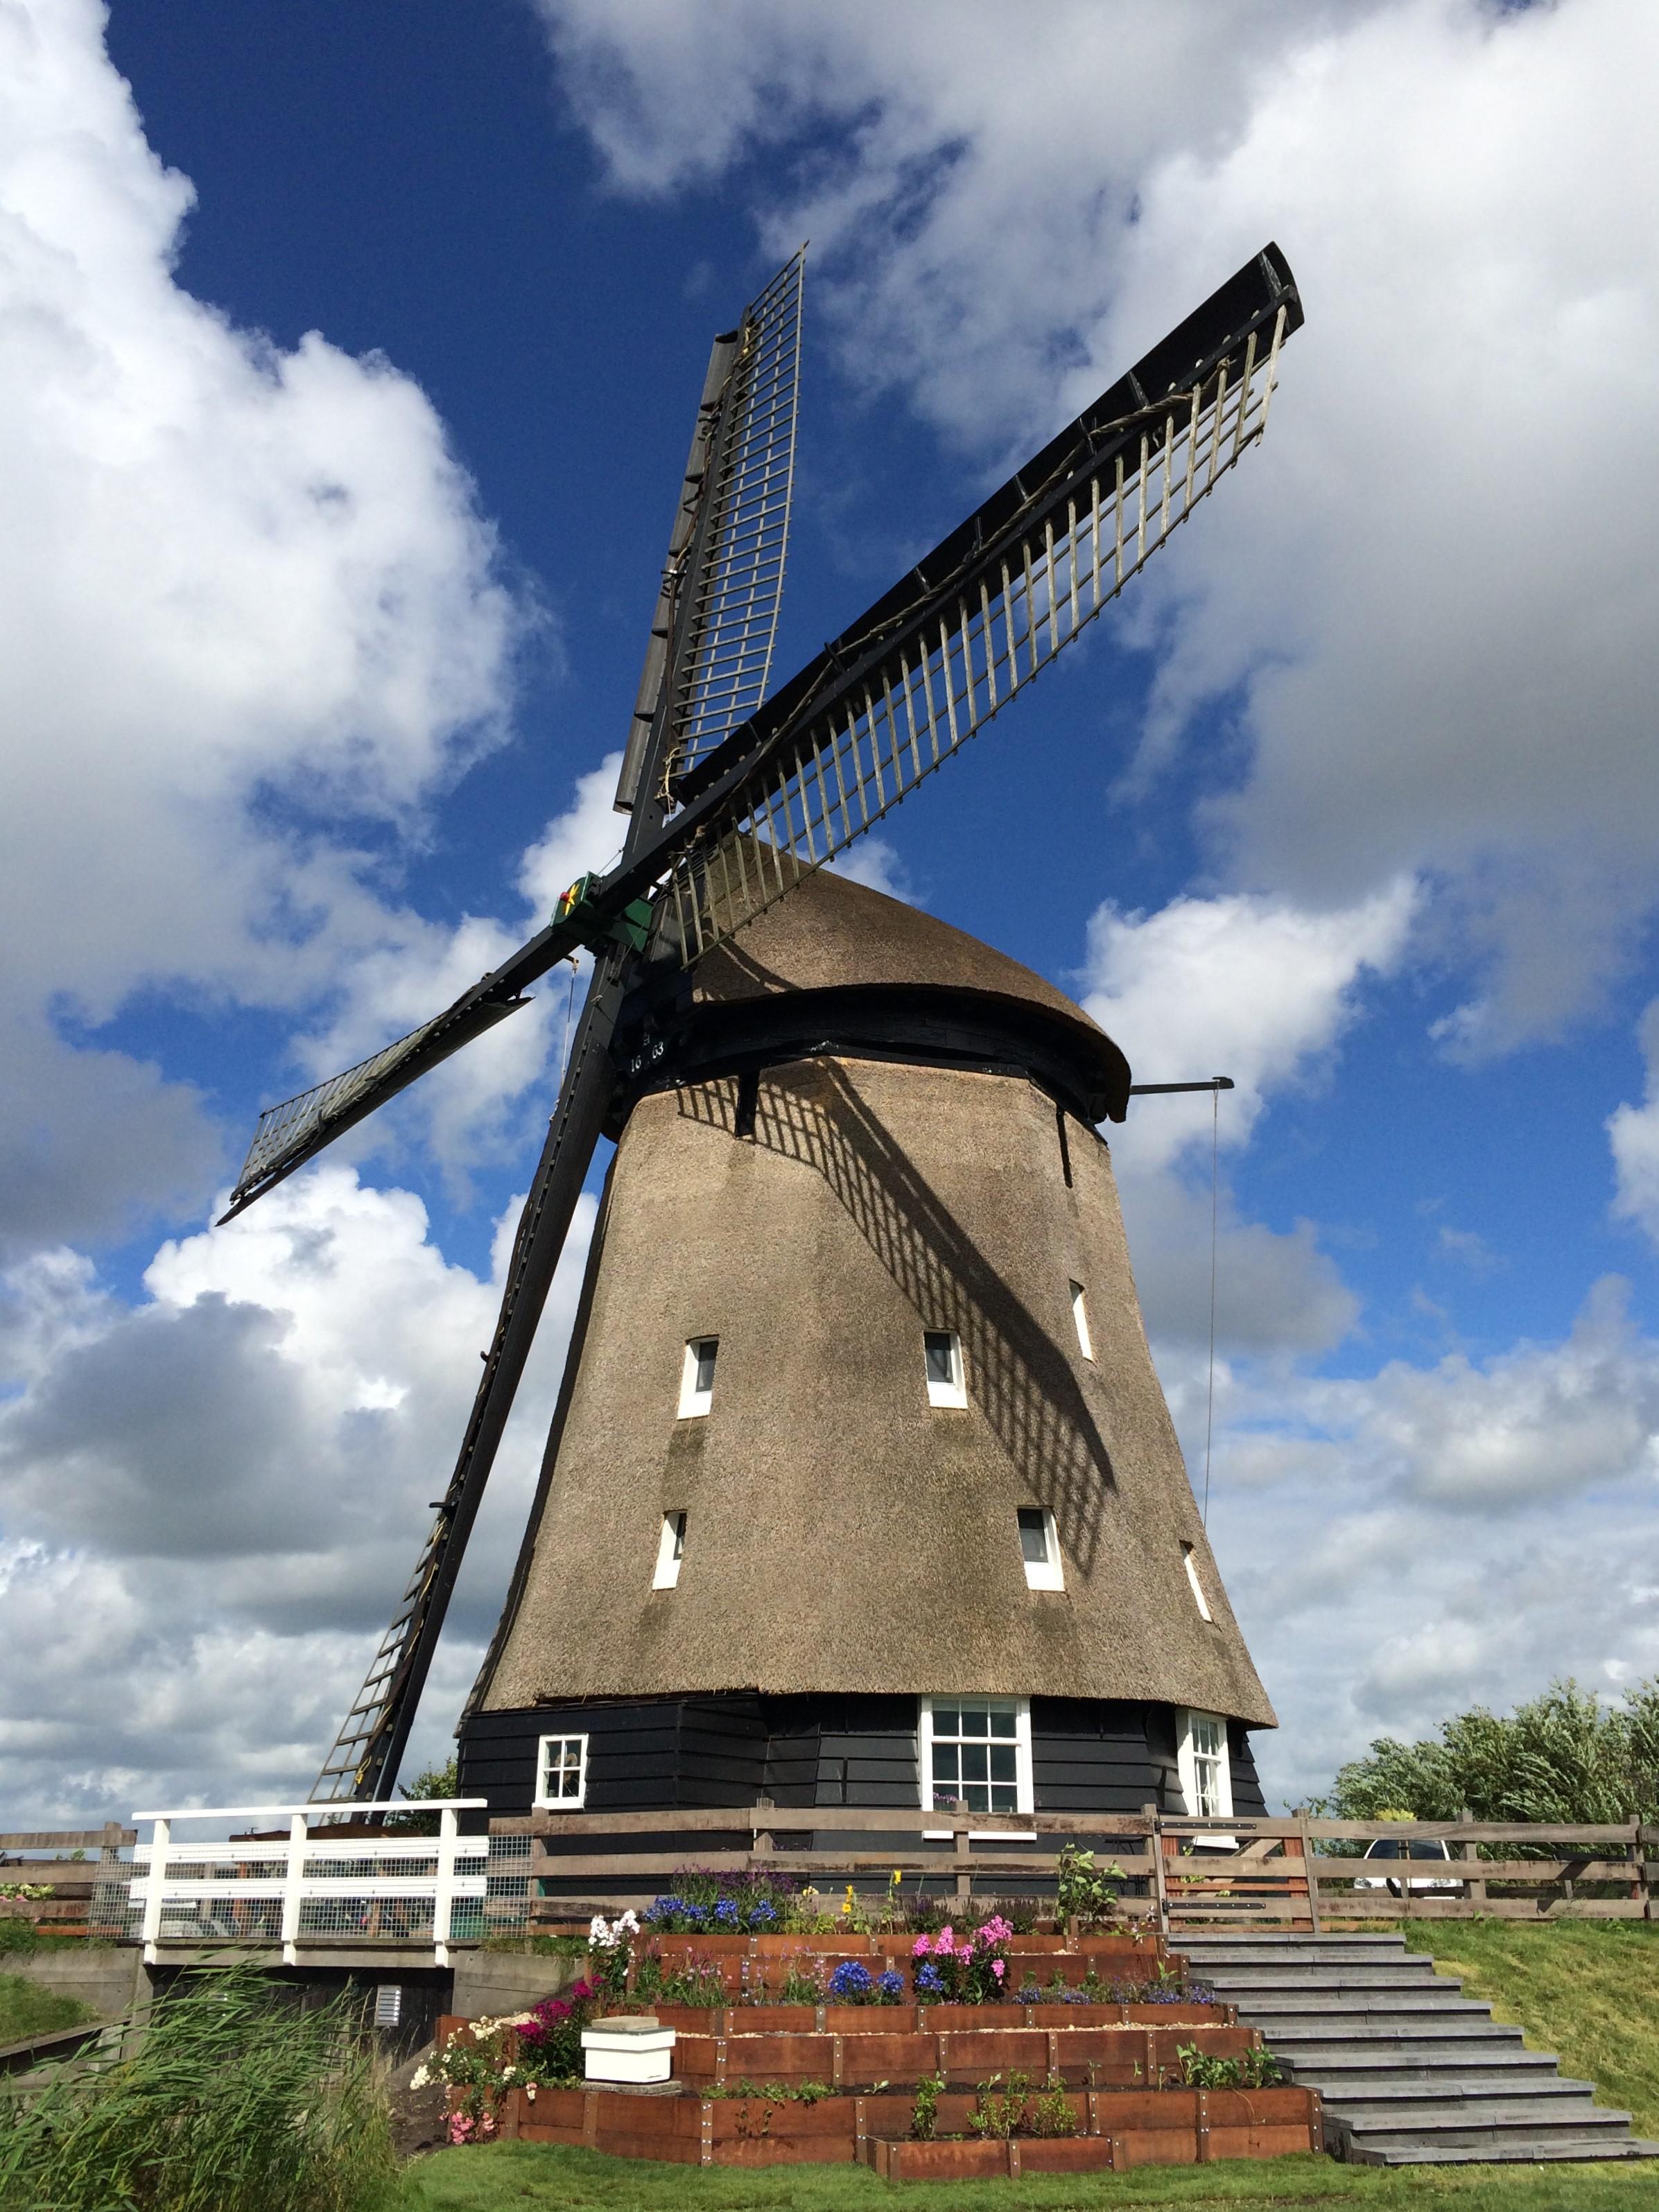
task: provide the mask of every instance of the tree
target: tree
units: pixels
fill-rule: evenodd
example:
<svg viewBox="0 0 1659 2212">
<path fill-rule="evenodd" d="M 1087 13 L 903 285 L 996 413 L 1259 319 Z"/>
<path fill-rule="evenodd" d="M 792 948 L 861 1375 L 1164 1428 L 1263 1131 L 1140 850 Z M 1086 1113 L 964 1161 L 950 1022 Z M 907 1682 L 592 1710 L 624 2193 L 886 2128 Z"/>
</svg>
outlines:
<svg viewBox="0 0 1659 2212">
<path fill-rule="evenodd" d="M 423 1770 L 410 1785 L 399 1785 L 399 1796 L 412 1803 L 455 1798 L 459 1794 L 458 1760 L 453 1757 L 443 1766 Z M 390 1831 L 434 1835 L 439 1832 L 439 1817 L 436 1814 L 399 1813 L 388 1815 L 384 1825 Z"/>
<path fill-rule="evenodd" d="M 1504 1717 L 1480 1706 L 1443 1722 L 1435 1738 L 1407 1745 L 1388 1736 L 1373 1741 L 1366 1757 L 1343 1765 L 1315 1810 L 1326 1817 L 1372 1820 L 1389 1812 L 1408 1811 L 1418 1819 L 1456 1820 L 1466 1806 L 1476 1820 L 1508 1822 L 1610 1822 L 1659 1818 L 1659 1676 L 1633 1686 L 1618 1704 L 1607 1704 L 1570 1678 Z"/>
</svg>

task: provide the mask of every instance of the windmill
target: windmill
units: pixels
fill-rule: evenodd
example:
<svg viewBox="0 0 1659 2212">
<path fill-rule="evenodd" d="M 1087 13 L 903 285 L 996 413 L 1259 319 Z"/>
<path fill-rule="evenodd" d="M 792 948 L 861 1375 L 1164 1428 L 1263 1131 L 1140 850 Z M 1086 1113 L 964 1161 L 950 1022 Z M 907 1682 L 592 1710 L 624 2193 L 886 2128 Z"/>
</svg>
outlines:
<svg viewBox="0 0 1659 2212">
<path fill-rule="evenodd" d="M 1026 1587 L 1071 1573 L 1079 1637 L 1113 1639 L 1140 1600 L 1103 1576 L 1093 1614 L 1084 1601 L 1109 1542 L 1100 1501 L 1117 1485 L 1098 1389 L 1119 1389 L 1146 1440 L 1146 1516 L 1214 1640 L 1170 1668 L 1130 1658 L 1109 1682 L 1144 1703 L 1214 1707 L 1222 1727 L 1273 1720 L 1210 1561 L 1146 1351 L 1106 1165 L 1073 1158 L 1125 1105 L 1134 1087 L 1118 1050 L 1060 994 L 999 954 L 823 870 L 1006 707 L 1111 601 L 1264 433 L 1280 349 L 1304 319 L 1289 264 L 1268 244 L 785 684 L 766 692 L 787 544 L 793 457 L 803 258 L 794 255 L 710 353 L 616 799 L 629 821 L 619 860 L 570 887 L 548 925 L 434 1018 L 356 1066 L 264 1113 L 224 1218 L 232 1218 L 404 1086 L 522 1005 L 538 976 L 586 948 L 593 972 L 507 1267 L 501 1313 L 455 1466 L 406 1592 L 313 1792 L 318 1801 L 381 1797 L 394 1779 L 460 1563 L 577 1201 L 602 1134 L 670 1145 L 765 1139 L 769 1159 L 810 1165 L 915 1314 L 928 1407 L 982 1408 L 986 1449 L 1012 1485 Z M 1081 1235 L 1110 1297 L 1070 1280 L 1075 1353 L 999 1267 L 893 1139 L 894 1121 L 846 1072 L 856 1062 L 1018 1079 L 1052 1121 L 1065 1191 L 1097 1180 L 1100 1204 Z M 572 1487 L 561 1452 L 610 1450 L 580 1387 L 591 1317 L 633 1264 L 617 1258 L 611 1285 L 592 1261 L 538 1501 L 503 1620 L 467 1715 L 554 1710 L 557 1696 L 525 1674 L 526 1623 L 548 1601 L 551 1533 L 634 1504 Z M 596 1613 L 582 1633 L 610 1655 L 571 1694 L 580 1711 L 723 1686 L 716 1660 L 648 1661 L 661 1637 L 629 1596 L 625 1620 Z M 954 1706 L 923 1698 L 934 1771 L 997 1806 L 1008 1708 L 988 1657 Z M 720 1330 L 686 1324 L 667 1419 L 691 1423 L 709 1405 Z M 584 1804 L 587 1733 L 537 1735 L 538 1796 Z M 688 1548 L 686 1510 L 657 1495 L 637 1506 L 655 1538 L 652 1592 L 674 1591 Z M 1055 1679 L 1104 1713 L 1099 1673 L 1057 1658 Z M 730 1595 L 705 1594 L 700 1634 L 719 1645 L 733 1618 Z M 1152 1617 L 1171 1602 L 1161 1565 L 1148 1575 L 1143 1644 L 1164 1637 Z M 608 1201 L 596 1242 L 623 1253 L 629 1206 Z M 919 1662 L 896 1650 L 887 1674 L 847 1693 L 892 1698 L 891 1672 Z M 812 1063 L 818 1074 L 783 1095 L 765 1071 Z M 1072 1371 L 1096 1361 L 1091 1322 L 1116 1381 Z M 984 1129 L 988 1146 L 1026 1141 L 1020 1131 Z M 1183 1774 L 1215 1751 L 1193 1739 Z"/>
</svg>

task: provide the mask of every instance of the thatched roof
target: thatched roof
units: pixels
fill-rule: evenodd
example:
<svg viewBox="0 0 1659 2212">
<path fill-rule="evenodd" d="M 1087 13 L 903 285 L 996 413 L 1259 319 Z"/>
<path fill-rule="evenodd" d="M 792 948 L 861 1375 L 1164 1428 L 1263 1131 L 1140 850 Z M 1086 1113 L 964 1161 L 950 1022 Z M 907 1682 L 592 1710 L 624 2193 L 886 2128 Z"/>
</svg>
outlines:
<svg viewBox="0 0 1659 2212">
<path fill-rule="evenodd" d="M 510 1614 L 483 1701 L 497 1711 L 568 1698 L 718 1691 L 1012 1693 L 1158 1700 L 1273 1722 L 1212 1559 L 1144 1335 L 1107 1149 L 1087 1127 L 1068 1121 L 1064 1158 L 1054 1099 L 1022 1076 L 830 1054 L 768 1068 L 760 1078 L 752 1138 L 736 1134 L 737 1082 L 728 1076 L 641 1097 L 623 1128 L 590 1267 L 587 1307 Z M 853 979 L 1024 998 L 1100 1038 L 1096 1025 L 1042 980 L 955 930 L 859 887 L 816 878 L 697 971 L 705 994 L 836 988 Z M 1026 1587 L 1016 1515 L 1033 1504 L 1054 1513 L 1066 1568 L 1062 1593 Z M 957 1330 L 966 1358 L 967 1408 L 930 1407 L 923 1382 L 922 1330 Z M 720 1340 L 713 1407 L 706 1418 L 676 1418 L 684 1344 L 705 1334 Z M 690 1516 L 678 1586 L 651 1589 L 662 1516 Z M 1081 1356 L 1070 1307 L 1072 1284 L 1085 1285 L 1095 1358 Z M 1214 1619 L 1201 1620 L 1187 1577 L 1189 1546 Z"/>
</svg>

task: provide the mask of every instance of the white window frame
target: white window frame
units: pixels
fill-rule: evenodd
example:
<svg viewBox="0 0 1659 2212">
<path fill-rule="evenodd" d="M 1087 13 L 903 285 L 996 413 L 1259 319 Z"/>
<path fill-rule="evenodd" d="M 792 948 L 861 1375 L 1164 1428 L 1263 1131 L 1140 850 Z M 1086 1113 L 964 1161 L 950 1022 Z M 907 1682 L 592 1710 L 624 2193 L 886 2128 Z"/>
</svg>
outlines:
<svg viewBox="0 0 1659 2212">
<path fill-rule="evenodd" d="M 928 1329 L 924 1331 L 924 1371 L 929 1403 L 931 1407 L 964 1409 L 968 1403 L 965 1384 L 965 1371 L 961 1339 L 957 1331 L 944 1329 Z M 949 1382 L 937 1382 L 927 1373 L 928 1339 L 944 1337 L 949 1339 L 952 1378 Z"/>
<path fill-rule="evenodd" d="M 703 1335 L 687 1340 L 684 1349 L 678 1407 L 678 1419 L 706 1417 L 711 1410 L 713 1393 L 713 1367 L 717 1362 L 719 1337 L 712 1335 Z M 704 1346 L 713 1346 L 715 1358 L 711 1363 L 710 1379 L 707 1388 L 699 1388 L 698 1380 L 701 1352 Z"/>
<path fill-rule="evenodd" d="M 665 1512 L 662 1517 L 659 1549 L 655 1563 L 652 1586 L 653 1589 L 669 1589 L 677 1585 L 683 1563 L 684 1543 L 689 1517 L 684 1510 Z"/>
<path fill-rule="evenodd" d="M 923 1697 L 920 1699 L 918 1743 L 920 1800 L 923 1811 L 934 1811 L 933 1775 L 933 1717 L 935 1707 L 957 1711 L 964 1705 L 984 1705 L 1003 1710 L 1012 1709 L 1015 1717 L 1016 1814 L 1029 1814 L 1035 1811 L 1030 1698 L 995 1697 L 965 1693 L 957 1696 Z M 971 1819 L 1009 1816 L 975 1813 L 967 1814 Z M 960 1737 L 949 1737 L 945 1741 L 960 1741 Z"/>
<path fill-rule="evenodd" d="M 1230 1736 L 1226 1716 L 1195 1709 L 1181 1709 L 1178 1712 L 1177 1764 L 1183 1801 L 1188 1817 L 1227 1819 L 1233 1816 Z M 1194 1739 L 1194 1723 L 1213 1723 L 1219 1732 L 1220 1748 L 1215 1768 L 1217 1804 L 1200 1813 L 1199 1756 Z M 1219 1842 L 1219 1838 L 1205 1840 Z"/>
<path fill-rule="evenodd" d="M 1016 1518 L 1021 1538 L 1022 1562 L 1028 1587 L 1035 1590 L 1063 1591 L 1065 1587 L 1063 1566 L 1054 1514 L 1047 1509 L 1028 1508 L 1020 1511 L 1040 1512 L 1047 1552 L 1046 1560 L 1040 1562 L 1032 1561 L 1024 1557 L 1024 1529 Z"/>
<path fill-rule="evenodd" d="M 565 1810 L 584 1809 L 588 1774 L 589 1736 L 586 1734 L 562 1732 L 540 1737 L 538 1744 L 535 1806 L 540 1809 Z M 579 1747 L 577 1794 L 552 1797 L 547 1794 L 549 1746 L 556 1744 L 562 1745 L 574 1742 Z"/>
<path fill-rule="evenodd" d="M 1182 1541 L 1182 1547 L 1185 1571 L 1198 1612 L 1206 1623 L 1213 1624 L 1213 1616 L 1200 1580 L 1192 1544 Z"/>
<path fill-rule="evenodd" d="M 1095 1356 L 1087 1312 L 1085 1285 L 1074 1280 L 1069 1285 L 1073 1316 L 1080 1352 L 1085 1360 L 1093 1364 Z"/>
</svg>

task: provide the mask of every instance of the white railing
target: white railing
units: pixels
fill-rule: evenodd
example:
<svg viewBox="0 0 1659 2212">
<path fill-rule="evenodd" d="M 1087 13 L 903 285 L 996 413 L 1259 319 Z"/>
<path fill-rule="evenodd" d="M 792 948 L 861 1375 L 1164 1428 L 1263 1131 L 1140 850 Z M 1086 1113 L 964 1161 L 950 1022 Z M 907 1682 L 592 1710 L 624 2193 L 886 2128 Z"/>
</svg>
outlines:
<svg viewBox="0 0 1659 2212">
<path fill-rule="evenodd" d="M 458 1833 L 458 1812 L 486 1809 L 484 1799 L 269 1806 L 138 1812 L 133 1820 L 152 1823 L 151 1840 L 137 1845 L 126 1907 L 130 1932 L 143 1942 L 146 1963 L 155 1963 L 162 1942 L 280 1944 L 284 1964 L 295 1965 L 299 1944 L 308 1938 L 431 1944 L 435 1965 L 447 1966 L 449 1942 L 483 1933 L 490 1838 Z M 175 1822 L 288 1821 L 288 1835 L 202 1841 L 176 1839 Z M 349 1837 L 329 1833 L 338 1823 L 381 1813 L 436 1813 L 437 1835 L 380 1831 Z"/>
</svg>

